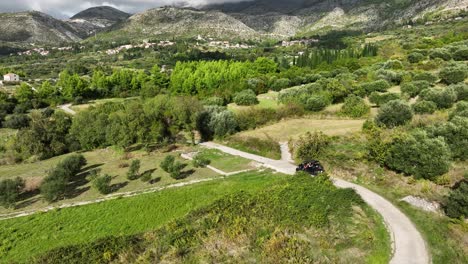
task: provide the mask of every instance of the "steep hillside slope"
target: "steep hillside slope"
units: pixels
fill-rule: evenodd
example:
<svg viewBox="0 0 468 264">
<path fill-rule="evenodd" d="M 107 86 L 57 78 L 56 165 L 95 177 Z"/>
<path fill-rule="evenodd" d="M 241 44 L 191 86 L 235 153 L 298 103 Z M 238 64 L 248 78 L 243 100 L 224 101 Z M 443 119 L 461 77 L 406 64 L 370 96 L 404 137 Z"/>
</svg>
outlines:
<svg viewBox="0 0 468 264">
<path fill-rule="evenodd" d="M 68 24 L 62 21 L 40 12 L 32 11 L 34 12 L 6 13 L 0 14 L 0 41 L 35 43 L 54 43 L 73 42 L 81 40 L 80 35 L 75 29 Z"/>
<path fill-rule="evenodd" d="M 67 22 L 78 31 L 81 35 L 86 36 L 98 31 L 114 25 L 118 23 L 126 20 L 131 15 L 129 14 L 109 6 L 100 6 L 98 7 L 93 7 L 80 12 L 72 17 Z"/>
<path fill-rule="evenodd" d="M 216 10 L 202 11 L 193 9 L 169 7 L 163 7 L 161 8 L 151 9 L 133 16 L 121 25 L 118 30 L 110 33 L 110 37 L 123 37 L 123 36 L 142 39 L 154 37 L 195 37 L 200 34 L 201 35 L 219 38 L 229 37 L 254 38 L 260 36 L 257 32 L 250 28 L 240 21 L 230 16 Z"/>
</svg>

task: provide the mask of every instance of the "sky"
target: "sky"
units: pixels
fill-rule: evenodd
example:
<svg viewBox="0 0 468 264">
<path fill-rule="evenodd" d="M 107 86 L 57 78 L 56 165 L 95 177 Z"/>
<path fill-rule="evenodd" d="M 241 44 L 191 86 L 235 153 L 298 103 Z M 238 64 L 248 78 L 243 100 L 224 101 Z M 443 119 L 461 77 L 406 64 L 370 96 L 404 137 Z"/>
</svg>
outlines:
<svg viewBox="0 0 468 264">
<path fill-rule="evenodd" d="M 43 12 L 58 18 L 68 18 L 81 11 L 90 7 L 105 5 L 114 7 L 129 13 L 136 13 L 150 8 L 182 2 L 186 5 L 195 7 L 207 4 L 231 2 L 239 2 L 243 0 L 0 0 L 0 12 L 13 12 L 34 10 Z"/>
</svg>

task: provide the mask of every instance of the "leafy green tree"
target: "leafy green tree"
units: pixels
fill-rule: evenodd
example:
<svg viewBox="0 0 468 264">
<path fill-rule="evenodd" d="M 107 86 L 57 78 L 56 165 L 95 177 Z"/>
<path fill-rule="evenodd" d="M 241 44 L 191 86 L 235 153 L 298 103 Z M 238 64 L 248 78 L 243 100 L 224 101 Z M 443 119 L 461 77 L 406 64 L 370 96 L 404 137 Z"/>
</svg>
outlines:
<svg viewBox="0 0 468 264">
<path fill-rule="evenodd" d="M 452 59 L 451 53 L 446 49 L 440 48 L 436 48 L 438 49 L 434 49 L 429 53 L 429 57 L 432 59 L 435 59 L 439 58 L 443 60 L 448 61 Z"/>
<path fill-rule="evenodd" d="M 455 52 L 453 55 L 454 60 L 459 61 L 464 61 L 468 60 L 468 47 L 465 46 L 456 51 Z"/>
<path fill-rule="evenodd" d="M 422 54 L 417 52 L 413 52 L 407 55 L 409 56 L 407 57 L 409 62 L 412 63 L 417 63 L 424 60 L 425 58 L 426 57 Z"/>
<path fill-rule="evenodd" d="M 468 214 L 468 180 L 463 180 L 455 185 L 450 192 L 448 196 L 445 200 L 443 204 L 443 208 L 447 216 L 454 218 L 467 218 Z"/>
<path fill-rule="evenodd" d="M 374 92 L 370 94 L 369 99 L 370 102 L 378 106 L 381 106 L 391 101 L 401 99 L 401 97 L 399 94 L 395 93 L 382 93 Z"/>
<path fill-rule="evenodd" d="M 175 161 L 175 157 L 171 155 L 167 155 L 160 164 L 161 169 L 165 170 L 164 171 L 169 173 Z"/>
<path fill-rule="evenodd" d="M 139 172 L 141 164 L 141 161 L 137 159 L 135 160 L 133 160 L 131 164 L 127 173 L 127 179 L 131 180 L 135 180 L 139 178 L 140 175 Z"/>
<path fill-rule="evenodd" d="M 23 82 L 20 86 L 15 92 L 15 98 L 17 99 L 19 103 L 23 103 L 31 101 L 34 97 L 34 92 L 32 88 L 30 86 Z"/>
<path fill-rule="evenodd" d="M 438 176 L 448 172 L 451 162 L 451 153 L 449 148 L 443 138 L 429 138 L 425 132 L 419 131 L 409 135 L 404 135 L 394 140 L 390 145 L 388 150 L 388 154 L 385 160 L 385 163 L 390 169 L 410 175 L 414 175 L 416 178 L 433 179 Z"/>
<path fill-rule="evenodd" d="M 412 110 L 410 106 L 404 102 L 400 100 L 395 100 L 387 103 L 382 106 L 379 110 L 378 114 L 375 119 L 378 124 L 383 125 L 390 128 L 403 125 L 407 123 L 412 120 L 413 115 Z"/>
<path fill-rule="evenodd" d="M 370 106 L 366 104 L 366 103 L 363 99 L 359 97 L 354 95 L 351 95 L 346 98 L 344 103 L 341 109 L 341 113 L 346 116 L 357 118 L 364 116 L 370 113 Z"/>
<path fill-rule="evenodd" d="M 361 84 L 361 88 L 368 94 L 370 94 L 373 92 L 385 92 L 390 88 L 390 84 L 387 81 L 383 80 L 377 80 L 379 81 L 370 82 Z"/>
<path fill-rule="evenodd" d="M 405 83 L 401 85 L 401 91 L 406 94 L 413 98 L 420 94 L 420 92 L 430 87 L 430 83 L 426 81 L 412 81 L 414 82 Z"/>
<path fill-rule="evenodd" d="M 29 123 L 31 120 L 28 115 L 24 114 L 16 114 L 14 115 L 8 116 L 3 123 L 3 126 L 7 128 L 15 129 L 19 129 L 24 128 L 29 126 Z"/>
<path fill-rule="evenodd" d="M 14 179 L 5 179 L 0 181 L 0 205 L 6 208 L 13 208 L 18 200 L 19 196 L 21 192 L 24 188 L 25 187 L 25 183 L 23 179 L 18 177 Z"/>
<path fill-rule="evenodd" d="M 327 106 L 331 104 L 331 100 L 328 94 L 322 93 L 316 93 L 318 94 L 314 94 L 307 98 L 301 99 L 303 98 L 299 99 L 306 102 L 302 104 L 306 110 L 311 111 L 317 112 L 322 110 L 326 108 Z"/>
<path fill-rule="evenodd" d="M 315 131 L 313 134 L 309 132 L 299 138 L 295 143 L 294 149 L 295 151 L 295 156 L 299 159 L 303 161 L 307 161 L 320 158 L 326 148 L 331 142 L 329 137 L 318 131 Z"/>
<path fill-rule="evenodd" d="M 169 171 L 171 178 L 176 179 L 174 180 L 179 180 L 185 177 L 182 172 L 182 170 L 188 165 L 183 163 L 176 161 L 172 166 Z"/>
</svg>

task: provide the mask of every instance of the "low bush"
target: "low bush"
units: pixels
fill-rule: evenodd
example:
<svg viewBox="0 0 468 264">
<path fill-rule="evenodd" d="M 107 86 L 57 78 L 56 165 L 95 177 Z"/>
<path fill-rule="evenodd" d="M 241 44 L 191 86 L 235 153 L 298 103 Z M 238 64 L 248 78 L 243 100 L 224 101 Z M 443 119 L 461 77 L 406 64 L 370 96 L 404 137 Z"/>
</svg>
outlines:
<svg viewBox="0 0 468 264">
<path fill-rule="evenodd" d="M 449 86 L 449 88 L 453 89 L 455 92 L 457 96 L 457 100 L 459 101 L 468 100 L 468 84 L 464 83 L 460 83 L 458 84 L 454 84 Z"/>
<path fill-rule="evenodd" d="M 204 168 L 208 166 L 211 162 L 212 161 L 202 155 L 198 154 L 193 157 L 192 163 L 195 168 Z"/>
<path fill-rule="evenodd" d="M 440 71 L 439 76 L 442 81 L 447 84 L 453 84 L 463 82 L 468 76 L 468 67 L 464 64 L 461 63 L 457 64 L 451 64 L 445 67 Z"/>
<path fill-rule="evenodd" d="M 468 118 L 468 102 L 464 101 L 460 101 L 462 102 L 457 103 L 455 109 L 450 113 L 449 118 L 451 120 L 457 116 L 464 117 Z"/>
<path fill-rule="evenodd" d="M 423 90 L 420 94 L 420 99 L 423 100 L 427 101 L 431 101 L 435 103 L 439 109 L 444 109 L 451 108 L 453 105 L 457 100 L 457 94 L 453 88 L 438 89 L 434 88 L 430 88 L 430 89 Z"/>
<path fill-rule="evenodd" d="M 295 153 L 295 157 L 301 161 L 306 161 L 319 159 L 324 152 L 326 148 L 331 142 L 330 138 L 321 132 L 317 131 L 313 133 L 307 132 L 305 135 L 301 136 L 298 140 L 294 142 L 294 146 L 293 148 Z"/>
<path fill-rule="evenodd" d="M 350 95 L 350 96 L 346 98 L 344 103 L 341 109 L 340 113 L 344 115 L 349 117 L 356 118 L 362 117 L 369 114 L 370 112 L 370 106 L 366 104 L 366 103 L 363 99 L 359 97 L 354 95 Z"/>
<path fill-rule="evenodd" d="M 433 84 L 438 81 L 438 77 L 429 72 L 421 72 L 419 73 L 414 73 L 414 74 L 412 78 L 413 81 L 426 81 L 431 84 Z"/>
<path fill-rule="evenodd" d="M 418 52 L 413 52 L 409 54 L 408 54 L 407 58 L 410 63 L 417 63 L 424 60 L 426 57 L 422 54 Z"/>
<path fill-rule="evenodd" d="M 413 115 L 412 110 L 410 106 L 404 102 L 400 100 L 395 100 L 387 103 L 382 106 L 379 110 L 378 114 L 375 119 L 376 123 L 380 125 L 383 125 L 390 128 L 406 124 L 407 123 L 412 120 Z"/>
<path fill-rule="evenodd" d="M 405 83 L 401 85 L 401 91 L 406 94 L 413 98 L 414 97 L 418 96 L 420 93 L 422 91 L 429 88 L 430 87 L 430 83 L 426 81 L 415 81 L 411 82 Z"/>
<path fill-rule="evenodd" d="M 361 84 L 361 88 L 368 94 L 370 94 L 373 92 L 385 92 L 391 87 L 389 83 L 387 81 L 383 80 L 377 80 L 379 81 L 370 82 Z"/>
<path fill-rule="evenodd" d="M 305 109 L 309 111 L 317 112 L 322 110 L 326 108 L 327 106 L 331 104 L 329 97 L 325 94 L 314 94 L 307 99 L 304 105 Z"/>
<path fill-rule="evenodd" d="M 384 68 L 385 69 L 394 69 L 398 70 L 399 69 L 403 69 L 403 63 L 399 60 L 390 60 L 386 62 L 385 61 Z"/>
<path fill-rule="evenodd" d="M 274 91 L 279 91 L 285 88 L 287 88 L 291 86 L 291 81 L 289 79 L 285 78 L 280 78 L 282 79 L 278 79 L 273 82 L 270 88 Z"/>
<path fill-rule="evenodd" d="M 450 149 L 442 138 L 430 138 L 424 131 L 418 131 L 410 135 L 403 135 L 397 138 L 390 144 L 385 162 L 386 166 L 395 171 L 415 176 L 416 178 L 433 179 L 448 172 L 451 162 L 451 156 Z"/>
<path fill-rule="evenodd" d="M 253 90 L 248 89 L 240 92 L 236 94 L 234 98 L 234 102 L 238 105 L 242 106 L 246 106 L 255 105 L 259 103 L 259 102 L 255 93 Z"/>
<path fill-rule="evenodd" d="M 169 173 L 171 168 L 175 161 L 175 157 L 171 155 L 167 155 L 160 164 L 161 169 L 166 172 Z"/>
<path fill-rule="evenodd" d="M 426 101 L 422 100 L 424 101 L 419 101 L 417 102 L 413 105 L 412 106 L 414 113 L 419 114 L 432 114 L 437 110 L 437 106 L 434 102 L 430 101 Z"/>
<path fill-rule="evenodd" d="M 398 72 L 390 70 L 386 70 L 380 69 L 375 72 L 377 79 L 381 79 L 385 80 L 390 83 L 396 84 L 396 85 L 400 84 L 403 79 L 403 74 L 400 72 Z"/>
<path fill-rule="evenodd" d="M 15 204 L 18 200 L 18 198 L 25 186 L 25 182 L 22 178 L 18 177 L 14 179 L 5 179 L 0 181 L 0 206 L 2 206 L 6 208 L 14 208 Z"/>
<path fill-rule="evenodd" d="M 224 99 L 219 97 L 210 97 L 202 101 L 203 105 L 214 106 L 223 106 L 224 104 Z"/>
<path fill-rule="evenodd" d="M 398 100 L 401 99 L 400 95 L 396 93 L 383 93 L 383 94 L 376 92 L 374 92 L 370 94 L 369 99 L 370 102 L 378 106 L 384 105 L 390 101 L 394 100 Z"/>
<path fill-rule="evenodd" d="M 160 166 L 165 172 L 169 173 L 172 178 L 178 180 L 183 178 L 185 176 L 182 174 L 182 170 L 188 165 L 175 160 L 175 157 L 171 155 L 167 155 L 161 163 Z"/>
<path fill-rule="evenodd" d="M 443 60 L 448 61 L 452 59 L 452 56 L 449 50 L 442 48 L 438 48 L 430 51 L 429 56 L 431 59 L 435 59 L 439 58 Z"/>
<path fill-rule="evenodd" d="M 443 204 L 443 208 L 447 216 L 454 218 L 468 218 L 468 181 L 465 179 L 455 185 L 452 189 L 449 194 L 446 198 Z"/>
<path fill-rule="evenodd" d="M 427 130 L 429 135 L 433 137 L 443 137 L 450 148 L 453 158 L 464 161 L 468 159 L 468 117 L 456 116 L 448 122 L 430 127 Z"/>
<path fill-rule="evenodd" d="M 454 52 L 453 57 L 454 60 L 459 61 L 467 61 L 468 59 L 468 47 L 465 46 L 461 48 Z"/>
</svg>

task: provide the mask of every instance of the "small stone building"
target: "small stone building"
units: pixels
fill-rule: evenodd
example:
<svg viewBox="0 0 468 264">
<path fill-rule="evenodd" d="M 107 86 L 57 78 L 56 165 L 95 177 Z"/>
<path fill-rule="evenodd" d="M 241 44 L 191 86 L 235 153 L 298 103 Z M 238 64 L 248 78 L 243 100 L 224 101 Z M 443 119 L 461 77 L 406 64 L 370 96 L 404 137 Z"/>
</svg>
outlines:
<svg viewBox="0 0 468 264">
<path fill-rule="evenodd" d="M 3 76 L 3 80 L 9 82 L 19 82 L 20 80 L 20 79 L 19 75 L 12 73 L 8 73 Z"/>
</svg>

